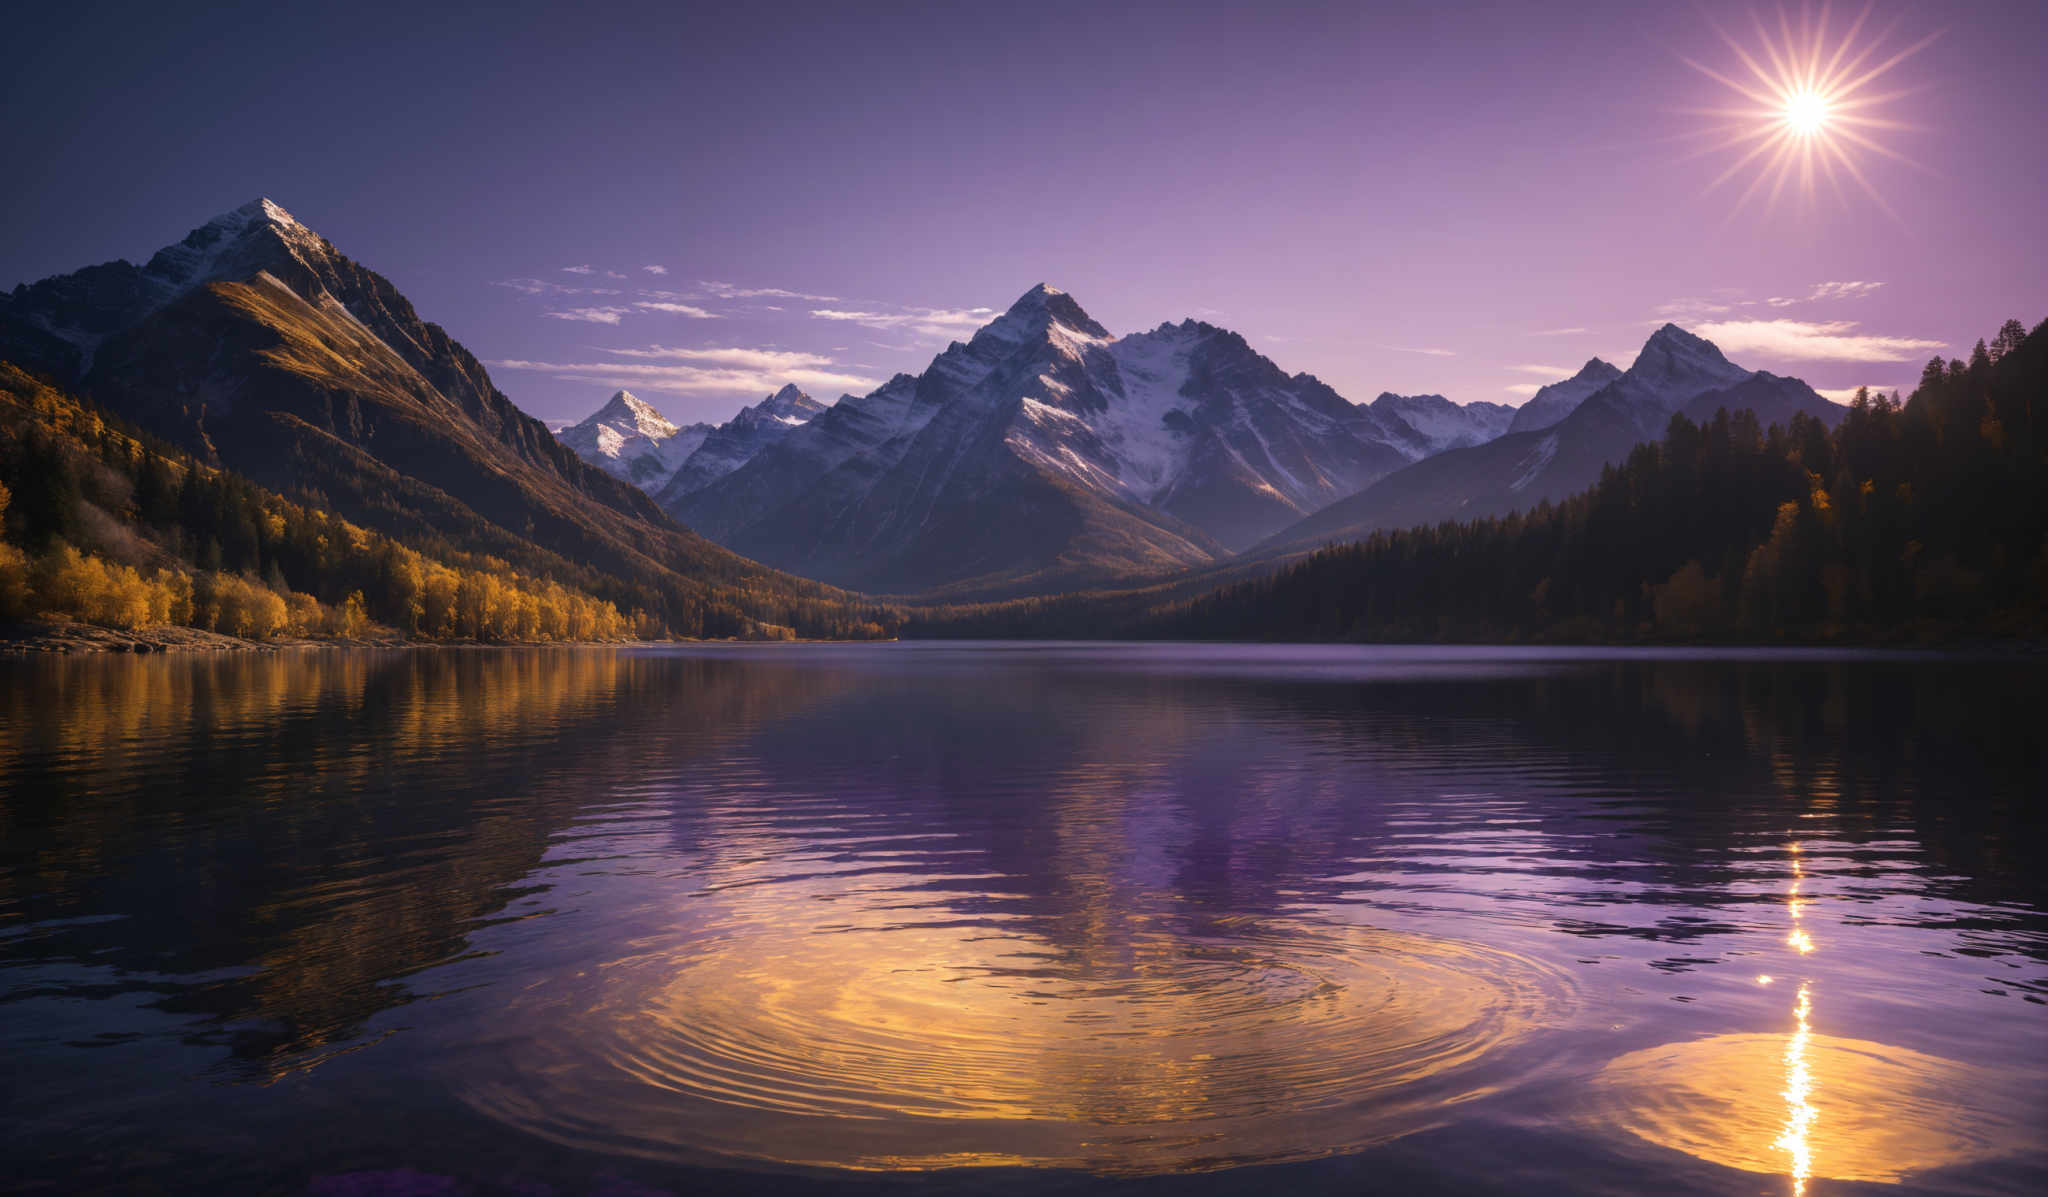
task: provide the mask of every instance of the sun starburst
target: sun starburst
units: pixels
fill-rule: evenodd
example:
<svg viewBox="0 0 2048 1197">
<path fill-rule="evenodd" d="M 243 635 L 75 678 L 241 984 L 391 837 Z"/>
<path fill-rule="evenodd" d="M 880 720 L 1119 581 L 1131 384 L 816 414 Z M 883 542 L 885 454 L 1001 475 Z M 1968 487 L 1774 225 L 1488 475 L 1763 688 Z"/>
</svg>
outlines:
<svg viewBox="0 0 2048 1197">
<path fill-rule="evenodd" d="M 1721 120 L 1697 135 L 1712 140 L 1698 155 L 1735 154 L 1733 162 L 1708 186 L 1710 190 L 1746 176 L 1749 180 L 1735 206 L 1737 213 L 1761 192 L 1772 207 L 1790 186 L 1811 204 L 1824 180 L 1837 199 L 1847 199 L 1842 184 L 1846 176 L 1886 213 L 1893 211 L 1868 173 L 1864 159 L 1878 157 L 1913 165 L 1911 159 L 1881 141 L 1885 134 L 1914 127 L 1884 114 L 1887 107 L 1917 88 L 1879 90 L 1880 81 L 1940 36 L 1934 33 L 1891 52 L 1898 21 L 1874 35 L 1868 28 L 1873 7 L 1867 5 L 1838 37 L 1831 36 L 1829 6 L 1817 10 L 1802 9 L 1797 22 L 1781 7 L 1774 31 L 1759 12 L 1750 13 L 1756 41 L 1748 46 L 1716 24 L 1715 30 L 1740 68 L 1723 70 L 1686 56 L 1687 64 L 1734 92 L 1745 104 L 1694 110 Z"/>
</svg>

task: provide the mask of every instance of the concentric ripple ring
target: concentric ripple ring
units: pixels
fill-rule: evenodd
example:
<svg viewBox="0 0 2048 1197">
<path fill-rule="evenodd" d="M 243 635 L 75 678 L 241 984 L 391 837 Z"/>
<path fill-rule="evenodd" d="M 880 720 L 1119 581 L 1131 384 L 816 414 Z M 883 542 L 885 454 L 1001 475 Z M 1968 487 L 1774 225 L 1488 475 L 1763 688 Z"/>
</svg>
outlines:
<svg viewBox="0 0 2048 1197">
<path fill-rule="evenodd" d="M 719 1158 L 827 1168 L 893 1169 L 1019 1164 L 1141 1174 L 1306 1158 L 1360 1149 L 1428 1126 L 1446 1106 L 1485 1090 L 1474 1064 L 1557 1015 L 1571 998 L 1564 974 L 1528 959 L 1480 946 L 1315 921 L 1233 919 L 1194 929 L 1145 923 L 1055 940 L 985 922 L 793 929 L 755 924 L 615 962 L 554 990 L 536 989 L 510 1010 L 500 1069 L 465 1094 L 481 1111 L 545 1137 L 581 1147 L 684 1161 Z"/>
</svg>

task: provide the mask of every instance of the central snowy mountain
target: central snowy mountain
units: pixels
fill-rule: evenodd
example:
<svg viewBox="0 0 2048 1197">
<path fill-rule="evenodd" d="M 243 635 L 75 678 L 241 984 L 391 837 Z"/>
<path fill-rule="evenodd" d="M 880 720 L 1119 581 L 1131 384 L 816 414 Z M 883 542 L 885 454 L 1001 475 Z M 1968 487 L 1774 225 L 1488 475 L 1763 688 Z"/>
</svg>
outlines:
<svg viewBox="0 0 2048 1197">
<path fill-rule="evenodd" d="M 688 493 L 741 466 L 755 454 L 822 411 L 824 406 L 794 385 L 786 385 L 757 404 L 745 408 L 723 425 L 700 423 L 679 427 L 650 405 L 625 390 L 618 391 L 599 411 L 558 433 L 559 439 L 590 463 L 655 495 Z"/>
<path fill-rule="evenodd" d="M 657 410 L 628 391 L 620 390 L 601 408 L 582 421 L 558 432 L 558 438 L 585 460 L 619 478 L 647 489 L 659 489 L 703 443 L 716 427 L 705 422 L 679 428 Z"/>
<path fill-rule="evenodd" d="M 1413 429 L 1349 402 L 1311 375 L 1287 375 L 1233 332 L 1192 321 L 1115 338 L 1066 294 L 1041 284 L 967 342 L 950 345 L 920 376 L 900 375 L 866 397 L 848 396 L 726 475 L 690 493 L 664 492 L 663 503 L 684 522 L 744 554 L 810 576 L 873 591 L 984 594 L 1080 586 L 1207 563 L 1253 542 L 1406 464 L 1420 454 Z"/>
</svg>

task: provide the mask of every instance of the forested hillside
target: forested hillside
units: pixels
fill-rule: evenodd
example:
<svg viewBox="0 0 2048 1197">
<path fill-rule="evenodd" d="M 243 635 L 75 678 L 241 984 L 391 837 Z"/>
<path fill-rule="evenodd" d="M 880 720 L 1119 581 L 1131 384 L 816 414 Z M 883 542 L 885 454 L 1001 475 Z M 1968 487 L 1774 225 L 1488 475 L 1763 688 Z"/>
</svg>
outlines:
<svg viewBox="0 0 2048 1197">
<path fill-rule="evenodd" d="M 406 637 L 520 642 L 690 635 L 785 637 L 797 634 L 883 636 L 888 613 L 823 601 L 750 594 L 750 606 L 783 615 L 783 622 L 756 618 L 733 603 L 707 602 L 694 626 L 676 628 L 651 611 L 610 601 L 620 581 L 528 545 L 516 564 L 429 534 L 404 542 L 333 515 L 312 496 L 289 499 L 131 428 L 98 407 L 53 389 L 9 364 L 0 365 L 0 619 L 65 618 L 123 628 L 175 623 L 258 639 L 287 634 L 362 635 L 379 631 Z"/>
<path fill-rule="evenodd" d="M 1969 360 L 1931 360 L 1910 400 L 1861 394 L 1833 432 L 1805 414 L 1766 430 L 1750 412 L 1720 413 L 1703 425 L 1675 415 L 1662 441 L 1642 445 L 1585 493 L 1508 517 L 1383 533 L 1316 553 L 1279 573 L 1147 614 L 1126 630 L 1143 635 L 1235 639 L 1678 641 L 1940 641 L 2039 637 L 2048 632 L 2048 467 L 2039 419 L 2048 396 L 2048 329 L 2008 321 L 1990 345 L 1980 341 Z"/>
</svg>

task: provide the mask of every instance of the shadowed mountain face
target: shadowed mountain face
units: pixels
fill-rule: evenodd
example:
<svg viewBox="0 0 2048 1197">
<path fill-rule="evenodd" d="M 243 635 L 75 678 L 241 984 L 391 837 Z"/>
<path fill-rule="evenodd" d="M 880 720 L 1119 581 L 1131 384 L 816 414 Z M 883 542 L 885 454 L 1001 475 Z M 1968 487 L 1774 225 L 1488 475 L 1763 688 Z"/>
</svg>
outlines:
<svg viewBox="0 0 2048 1197">
<path fill-rule="evenodd" d="M 800 573 L 870 590 L 987 594 L 1079 586 L 1208 563 L 1405 464 L 1416 452 L 1400 443 L 1414 434 L 1348 402 L 1310 375 L 1286 375 L 1232 332 L 1192 321 L 1114 338 L 1066 294 L 1040 285 L 965 344 L 954 343 L 919 377 L 899 376 L 868 396 L 845 398 L 732 472 L 690 493 L 664 492 L 663 501 L 676 516 L 741 552 Z"/>
<path fill-rule="evenodd" d="M 1604 465 L 1622 460 L 1635 445 L 1661 436 L 1673 413 L 1704 421 L 1721 409 L 1753 409 L 1764 424 L 1783 423 L 1801 411 L 1832 427 L 1846 412 L 1798 380 L 1746 370 L 1730 362 L 1710 343 L 1668 323 L 1651 335 L 1632 367 L 1591 393 L 1555 422 L 1532 431 L 1517 431 L 1476 447 L 1454 450 L 1416 462 L 1280 532 L 1252 550 L 1251 556 L 1282 555 L 1326 543 L 1361 539 L 1375 531 L 1502 515 L 1580 491 L 1597 481 Z M 1552 409 L 1569 399 L 1569 390 L 1613 368 L 1594 358 L 1574 379 L 1550 387 Z"/>
<path fill-rule="evenodd" d="M 780 590 L 813 589 L 776 576 L 677 526 L 641 490 L 586 463 L 493 387 L 482 365 L 435 324 L 424 322 L 390 282 L 355 263 L 267 199 L 215 219 L 140 267 L 118 261 L 18 288 L 0 299 L 0 354 L 84 394 L 154 434 L 283 493 L 311 492 L 351 519 L 403 536 L 438 536 L 542 570 L 571 563 L 610 575 L 618 596 L 676 614 L 705 602 L 705 581 L 730 580 Z"/>
<path fill-rule="evenodd" d="M 741 409 L 732 419 L 711 429 L 675 472 L 660 487 L 648 487 L 666 509 L 673 506 L 682 496 L 692 493 L 743 466 L 764 449 L 776 443 L 826 410 L 826 406 L 790 383 L 758 403 Z"/>
<path fill-rule="evenodd" d="M 1594 393 L 1622 376 L 1622 371 L 1601 359 L 1591 358 L 1572 378 L 1542 386 L 1530 399 L 1514 412 L 1506 432 L 1515 433 L 1534 431 L 1549 427 L 1561 421 Z"/>
</svg>

